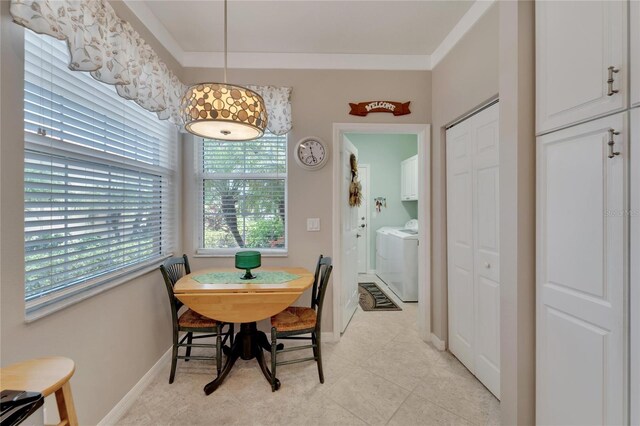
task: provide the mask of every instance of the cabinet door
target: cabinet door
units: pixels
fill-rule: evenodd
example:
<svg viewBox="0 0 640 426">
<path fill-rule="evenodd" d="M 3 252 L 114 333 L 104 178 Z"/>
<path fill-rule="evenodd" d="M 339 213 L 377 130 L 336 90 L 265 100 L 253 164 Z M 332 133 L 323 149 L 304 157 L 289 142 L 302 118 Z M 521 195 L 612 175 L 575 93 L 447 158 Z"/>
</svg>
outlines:
<svg viewBox="0 0 640 426">
<path fill-rule="evenodd" d="M 401 162 L 401 200 L 406 200 L 408 196 L 408 192 L 407 165 L 407 160 L 405 160 Z"/>
<path fill-rule="evenodd" d="M 418 159 L 417 154 L 411 158 L 411 175 L 410 173 L 412 191 L 411 192 L 412 200 L 418 200 Z"/>
<path fill-rule="evenodd" d="M 627 2 L 616 0 L 596 1 L 536 1 L 536 16 L 537 134 L 543 133 L 623 109 L 627 106 Z M 610 72 L 613 82 L 609 85 L 609 66 L 618 72 Z"/>
<path fill-rule="evenodd" d="M 628 138 L 627 113 L 621 113 L 539 137 L 537 141 L 537 377 L 536 421 L 540 424 L 583 425 L 590 424 L 625 424 L 625 354 L 624 347 L 626 238 L 624 213 L 628 207 L 626 196 L 626 163 L 628 159 Z M 621 154 L 609 158 L 610 149 Z M 614 146 L 607 145 L 612 137 Z"/>
<path fill-rule="evenodd" d="M 631 26 L 630 25 L 631 59 L 631 76 L 630 80 L 631 84 L 631 103 L 636 106 L 640 106 L 640 1 L 635 0 L 630 2 Z"/>
</svg>

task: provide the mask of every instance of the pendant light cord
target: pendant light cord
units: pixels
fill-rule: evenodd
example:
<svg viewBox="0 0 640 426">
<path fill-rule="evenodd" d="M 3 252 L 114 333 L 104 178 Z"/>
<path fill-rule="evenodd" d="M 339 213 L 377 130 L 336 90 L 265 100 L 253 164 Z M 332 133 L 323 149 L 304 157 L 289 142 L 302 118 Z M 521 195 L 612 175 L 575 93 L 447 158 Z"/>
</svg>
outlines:
<svg viewBox="0 0 640 426">
<path fill-rule="evenodd" d="M 224 82 L 226 85 L 227 81 L 227 0 L 224 0 Z"/>
</svg>

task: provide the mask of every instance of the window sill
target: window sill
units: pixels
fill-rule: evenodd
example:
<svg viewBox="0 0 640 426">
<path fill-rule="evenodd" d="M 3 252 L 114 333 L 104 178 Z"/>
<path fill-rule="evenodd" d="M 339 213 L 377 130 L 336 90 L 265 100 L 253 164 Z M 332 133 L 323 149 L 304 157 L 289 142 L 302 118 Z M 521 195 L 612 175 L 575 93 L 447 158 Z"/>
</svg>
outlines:
<svg viewBox="0 0 640 426">
<path fill-rule="evenodd" d="M 235 255 L 238 251 L 249 250 L 256 251 L 260 252 L 262 257 L 269 258 L 281 258 L 288 257 L 288 250 L 286 249 L 279 250 L 251 249 L 244 249 L 240 250 L 236 249 L 223 250 L 217 249 L 197 249 L 195 255 L 192 257 L 199 258 L 230 258 L 235 257 Z"/>
<path fill-rule="evenodd" d="M 170 255 L 156 259 L 132 271 L 120 274 L 113 279 L 101 284 L 91 286 L 87 286 L 85 290 L 79 289 L 77 293 L 67 297 L 59 296 L 57 300 L 45 301 L 36 300 L 26 303 L 25 316 L 25 323 L 31 323 L 92 297 L 111 289 L 131 281 L 157 269 L 160 263 Z"/>
</svg>

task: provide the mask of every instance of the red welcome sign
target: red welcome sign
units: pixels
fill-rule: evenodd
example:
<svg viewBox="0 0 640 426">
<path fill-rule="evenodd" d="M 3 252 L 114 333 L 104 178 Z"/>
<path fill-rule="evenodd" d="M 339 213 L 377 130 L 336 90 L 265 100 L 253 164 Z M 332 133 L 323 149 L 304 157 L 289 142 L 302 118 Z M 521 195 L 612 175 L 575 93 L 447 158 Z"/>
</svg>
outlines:
<svg viewBox="0 0 640 426">
<path fill-rule="evenodd" d="M 359 116 L 365 116 L 369 113 L 378 112 L 382 112 L 391 113 L 395 116 L 410 114 L 409 106 L 410 102 L 400 103 L 402 102 L 382 101 L 368 101 L 370 102 L 353 103 L 349 103 L 351 109 L 349 114 Z"/>
</svg>

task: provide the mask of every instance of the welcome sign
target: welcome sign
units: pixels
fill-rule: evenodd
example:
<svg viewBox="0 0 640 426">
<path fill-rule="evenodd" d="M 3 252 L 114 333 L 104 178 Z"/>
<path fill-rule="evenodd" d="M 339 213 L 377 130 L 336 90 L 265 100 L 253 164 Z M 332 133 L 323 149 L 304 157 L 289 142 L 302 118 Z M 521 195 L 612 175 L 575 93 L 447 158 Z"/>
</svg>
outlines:
<svg viewBox="0 0 640 426">
<path fill-rule="evenodd" d="M 370 102 L 352 103 L 348 103 L 351 108 L 349 115 L 365 116 L 369 113 L 378 112 L 382 112 L 391 113 L 395 116 L 410 114 L 409 106 L 410 102 L 400 103 L 402 102 L 384 101 L 368 101 Z"/>
</svg>

